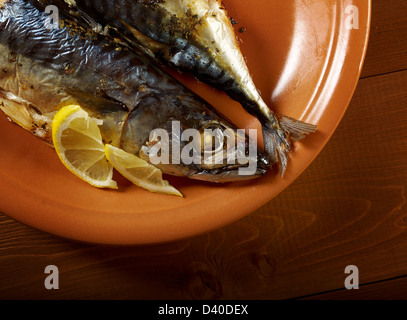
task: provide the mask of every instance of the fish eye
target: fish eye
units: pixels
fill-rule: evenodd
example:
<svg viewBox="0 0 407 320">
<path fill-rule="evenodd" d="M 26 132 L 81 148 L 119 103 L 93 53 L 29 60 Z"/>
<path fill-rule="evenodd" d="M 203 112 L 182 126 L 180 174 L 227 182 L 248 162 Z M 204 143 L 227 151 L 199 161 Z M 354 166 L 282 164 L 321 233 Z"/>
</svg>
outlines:
<svg viewBox="0 0 407 320">
<path fill-rule="evenodd" d="M 206 154 L 208 153 L 212 154 L 213 153 L 217 153 L 223 150 L 225 145 L 225 139 L 224 130 L 227 128 L 221 124 L 217 122 L 210 122 L 203 127 L 201 131 L 201 144 L 202 152 Z"/>
<path fill-rule="evenodd" d="M 217 121 L 211 121 L 207 123 L 202 127 L 202 131 L 207 130 L 214 130 L 218 129 L 222 130 L 222 131 L 226 129 L 226 126 L 221 123 Z"/>
</svg>

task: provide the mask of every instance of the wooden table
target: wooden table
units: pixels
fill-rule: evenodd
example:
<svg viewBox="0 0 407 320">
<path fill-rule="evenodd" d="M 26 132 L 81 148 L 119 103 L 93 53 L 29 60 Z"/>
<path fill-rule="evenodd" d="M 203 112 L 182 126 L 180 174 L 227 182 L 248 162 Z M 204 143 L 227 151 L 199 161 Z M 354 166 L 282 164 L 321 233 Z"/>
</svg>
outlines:
<svg viewBox="0 0 407 320">
<path fill-rule="evenodd" d="M 210 234 L 169 244 L 144 247 L 112 247 L 83 244 L 62 239 L 33 229 L 0 214 L 0 299 L 286 299 L 290 298 L 311 299 L 370 299 L 407 298 L 407 60 L 407 0 L 373 0 L 373 13 L 370 45 L 362 77 L 348 111 L 332 139 L 317 159 L 296 182 L 270 203 L 240 221 Z M 46 290 L 44 285 L 46 265 L 56 265 L 59 269 L 59 290 Z M 358 290 L 345 290 L 345 267 L 355 265 L 359 269 L 360 285 Z"/>
</svg>

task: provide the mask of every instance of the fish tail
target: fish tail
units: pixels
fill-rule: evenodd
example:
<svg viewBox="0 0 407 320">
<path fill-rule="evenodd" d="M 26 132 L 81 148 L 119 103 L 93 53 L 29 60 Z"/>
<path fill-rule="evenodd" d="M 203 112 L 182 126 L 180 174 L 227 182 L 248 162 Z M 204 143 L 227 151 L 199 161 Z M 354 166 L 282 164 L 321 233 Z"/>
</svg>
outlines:
<svg viewBox="0 0 407 320">
<path fill-rule="evenodd" d="M 301 140 L 307 135 L 316 131 L 317 130 L 317 126 L 310 124 L 285 116 L 279 115 L 281 116 L 276 117 L 271 121 L 265 123 L 262 128 L 264 141 L 265 150 L 270 159 L 270 165 L 278 163 L 280 167 L 281 177 L 285 173 L 288 161 L 288 156 L 292 148 L 292 143 Z"/>
</svg>

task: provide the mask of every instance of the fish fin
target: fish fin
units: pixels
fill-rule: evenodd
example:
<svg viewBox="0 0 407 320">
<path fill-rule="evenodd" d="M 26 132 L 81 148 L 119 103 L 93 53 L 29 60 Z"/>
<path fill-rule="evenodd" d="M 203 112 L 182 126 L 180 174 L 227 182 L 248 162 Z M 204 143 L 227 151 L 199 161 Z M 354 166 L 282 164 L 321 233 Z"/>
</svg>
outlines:
<svg viewBox="0 0 407 320">
<path fill-rule="evenodd" d="M 280 123 L 280 125 L 290 138 L 293 142 L 299 141 L 306 137 L 308 134 L 313 133 L 317 131 L 317 126 L 312 124 L 306 123 L 302 121 L 297 120 L 290 117 L 285 116 L 281 116 L 279 117 Z"/>
<path fill-rule="evenodd" d="M 302 139 L 307 135 L 316 131 L 317 130 L 317 126 L 310 124 L 285 116 L 279 116 L 279 125 L 276 129 L 270 124 L 263 125 L 263 134 L 265 150 L 269 157 L 271 166 L 272 164 L 279 163 L 281 175 L 282 177 L 286 170 L 288 162 L 288 155 L 291 150 L 291 144 Z"/>
<path fill-rule="evenodd" d="M 31 131 L 33 127 L 33 120 L 29 111 L 26 105 L 9 100 L 0 97 L 0 108 L 9 119 L 13 122 L 27 130 Z"/>
</svg>

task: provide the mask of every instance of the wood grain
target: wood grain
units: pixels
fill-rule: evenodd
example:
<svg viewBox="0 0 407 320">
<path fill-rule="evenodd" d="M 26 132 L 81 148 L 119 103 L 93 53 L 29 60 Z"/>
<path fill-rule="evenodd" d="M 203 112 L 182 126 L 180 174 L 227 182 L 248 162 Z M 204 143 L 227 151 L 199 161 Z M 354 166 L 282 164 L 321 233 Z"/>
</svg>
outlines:
<svg viewBox="0 0 407 320">
<path fill-rule="evenodd" d="M 407 296 L 407 279 L 404 277 L 400 277 L 402 278 L 391 279 L 387 281 L 383 281 L 375 283 L 369 283 L 362 286 L 362 290 L 340 290 L 312 296 L 302 299 L 303 300 L 393 300 L 404 300 Z"/>
<path fill-rule="evenodd" d="M 292 298 L 309 299 L 405 299 L 407 292 L 407 194 L 407 8 L 405 0 L 392 0 L 384 2 L 373 1 L 373 16 L 371 41 L 362 78 L 346 115 L 325 149 L 300 178 L 270 203 L 243 219 L 229 226 L 206 235 L 169 244 L 141 247 L 119 247 L 97 246 L 69 241 L 38 231 L 0 215 L 0 299 L 288 299 Z M 60 271 L 60 289 L 48 291 L 44 287 L 44 268 L 51 264 L 58 266 Z M 357 265 L 360 271 L 361 289 L 349 291 L 344 289 L 345 269 L 349 265 Z"/>
<path fill-rule="evenodd" d="M 407 69 L 407 17 L 405 13 L 407 12 L 407 2 L 404 0 L 392 0 L 388 1 L 372 0 L 372 19 L 371 32 L 369 42 L 369 51 L 361 78 L 373 76 Z"/>
</svg>

